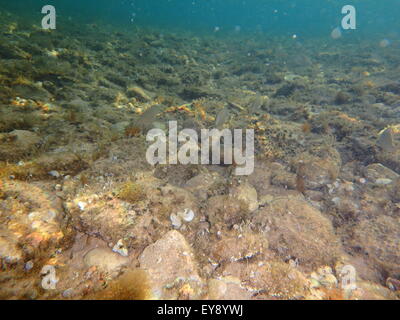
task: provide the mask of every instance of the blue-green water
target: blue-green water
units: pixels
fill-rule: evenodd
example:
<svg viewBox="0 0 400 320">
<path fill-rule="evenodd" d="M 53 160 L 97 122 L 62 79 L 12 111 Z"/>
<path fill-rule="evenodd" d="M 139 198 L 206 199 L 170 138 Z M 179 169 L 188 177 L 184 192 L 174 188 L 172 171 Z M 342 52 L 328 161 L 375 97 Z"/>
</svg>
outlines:
<svg viewBox="0 0 400 320">
<path fill-rule="evenodd" d="M 200 31 L 205 33 L 217 30 L 221 32 L 264 33 L 278 35 L 291 35 L 296 34 L 299 38 L 304 37 L 329 35 L 332 30 L 339 26 L 343 17 L 341 10 L 344 5 L 353 5 L 357 11 L 357 29 L 349 32 L 349 36 L 371 37 L 377 35 L 397 39 L 400 26 L 400 2 L 396 0 L 377 1 L 373 0 L 340 0 L 336 1 L 300 0 L 283 1 L 273 0 L 112 0 L 97 0 L 73 1 L 66 0 L 48 1 L 37 0 L 7 1 L 1 0 L 0 8 L 16 11 L 22 16 L 35 16 L 40 19 L 42 5 L 49 4 L 56 6 L 58 17 L 58 23 L 61 25 L 73 20 L 85 22 L 92 22 L 101 20 L 111 24 L 122 25 L 128 28 L 137 26 L 151 26 L 174 30 Z"/>
</svg>

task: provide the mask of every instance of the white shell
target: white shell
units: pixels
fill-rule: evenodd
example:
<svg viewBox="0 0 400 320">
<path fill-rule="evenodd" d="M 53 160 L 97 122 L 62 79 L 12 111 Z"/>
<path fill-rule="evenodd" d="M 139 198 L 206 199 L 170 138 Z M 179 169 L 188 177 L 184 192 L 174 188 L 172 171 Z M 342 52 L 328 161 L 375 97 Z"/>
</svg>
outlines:
<svg viewBox="0 0 400 320">
<path fill-rule="evenodd" d="M 84 202 L 80 202 L 82 201 L 78 202 L 78 204 L 77 204 L 80 210 L 83 211 L 84 211 L 87 204 Z"/>
<path fill-rule="evenodd" d="M 124 257 L 128 256 L 128 250 L 125 246 L 122 239 L 120 239 L 113 248 L 112 251 L 117 253 Z"/>
<path fill-rule="evenodd" d="M 173 213 L 170 215 L 170 219 L 172 224 L 174 228 L 178 229 L 182 226 L 182 222 L 180 217 L 177 215 Z"/>
<path fill-rule="evenodd" d="M 59 178 L 61 176 L 59 172 L 55 170 L 53 170 L 48 173 L 48 174 L 56 178 Z"/>
<path fill-rule="evenodd" d="M 193 211 L 190 209 L 185 209 L 184 211 L 180 213 L 180 215 L 184 221 L 189 222 L 190 222 L 194 219 L 195 215 Z"/>
</svg>

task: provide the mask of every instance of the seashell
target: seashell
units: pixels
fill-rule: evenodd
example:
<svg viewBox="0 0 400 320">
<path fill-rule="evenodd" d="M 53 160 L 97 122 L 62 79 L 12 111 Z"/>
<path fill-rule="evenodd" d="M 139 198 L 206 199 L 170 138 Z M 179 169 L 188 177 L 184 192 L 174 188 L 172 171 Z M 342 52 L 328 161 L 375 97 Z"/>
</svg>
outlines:
<svg viewBox="0 0 400 320">
<path fill-rule="evenodd" d="M 84 211 L 87 204 L 88 203 L 83 202 L 79 201 L 81 202 L 77 202 L 79 203 L 77 204 L 80 210 L 83 211 Z"/>
<path fill-rule="evenodd" d="M 47 173 L 53 177 L 58 178 L 61 176 L 59 172 L 55 170 L 53 170 Z"/>
<path fill-rule="evenodd" d="M 180 217 L 177 215 L 173 213 L 170 215 L 170 219 L 172 224 L 174 228 L 178 229 L 182 226 L 182 222 Z"/>
<path fill-rule="evenodd" d="M 113 248 L 112 251 L 117 253 L 121 255 L 122 256 L 127 257 L 128 255 L 128 250 L 125 246 L 122 239 L 120 239 Z"/>
<path fill-rule="evenodd" d="M 183 220 L 187 222 L 191 222 L 194 218 L 195 216 L 194 212 L 190 209 L 185 209 L 184 211 L 179 214 L 182 218 Z"/>
</svg>

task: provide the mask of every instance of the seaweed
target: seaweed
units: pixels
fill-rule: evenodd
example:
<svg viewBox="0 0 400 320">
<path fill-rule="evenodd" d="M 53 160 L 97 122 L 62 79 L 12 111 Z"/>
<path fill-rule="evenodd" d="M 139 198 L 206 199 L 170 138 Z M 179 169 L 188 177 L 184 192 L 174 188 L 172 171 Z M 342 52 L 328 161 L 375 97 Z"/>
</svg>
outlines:
<svg viewBox="0 0 400 320">
<path fill-rule="evenodd" d="M 143 190 L 140 186 L 140 185 L 131 181 L 127 181 L 121 188 L 117 193 L 117 197 L 122 200 L 126 201 L 130 203 L 135 203 L 139 201 L 144 200 L 146 196 Z"/>
</svg>

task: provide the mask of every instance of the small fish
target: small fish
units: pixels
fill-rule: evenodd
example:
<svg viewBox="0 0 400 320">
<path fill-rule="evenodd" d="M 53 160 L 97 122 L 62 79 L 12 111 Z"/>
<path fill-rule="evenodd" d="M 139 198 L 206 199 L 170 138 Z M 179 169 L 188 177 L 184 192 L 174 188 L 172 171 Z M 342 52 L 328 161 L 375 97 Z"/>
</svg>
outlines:
<svg viewBox="0 0 400 320">
<path fill-rule="evenodd" d="M 385 152 L 392 152 L 396 149 L 394 144 L 392 128 L 389 127 L 384 129 L 379 133 L 378 141 L 377 139 L 377 145 Z"/>
</svg>

